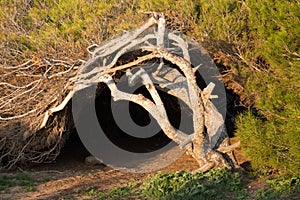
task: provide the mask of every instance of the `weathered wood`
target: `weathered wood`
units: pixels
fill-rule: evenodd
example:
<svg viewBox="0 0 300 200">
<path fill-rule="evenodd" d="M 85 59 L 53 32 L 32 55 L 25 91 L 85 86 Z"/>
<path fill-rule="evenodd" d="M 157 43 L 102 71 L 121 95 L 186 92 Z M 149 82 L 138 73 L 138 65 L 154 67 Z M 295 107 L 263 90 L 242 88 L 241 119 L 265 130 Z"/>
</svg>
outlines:
<svg viewBox="0 0 300 200">
<path fill-rule="evenodd" d="M 172 33 L 166 33 L 165 20 L 162 15 L 157 13 L 154 17 L 150 18 L 146 23 L 139 28 L 107 42 L 103 45 L 94 45 L 94 50 L 91 59 L 79 68 L 77 76 L 71 79 L 70 82 L 73 87 L 69 94 L 61 104 L 54 108 L 52 108 L 46 112 L 41 128 L 45 126 L 49 115 L 62 109 L 70 99 L 74 93 L 92 85 L 102 82 L 108 86 L 115 101 L 121 100 L 125 100 L 133 102 L 141 106 L 149 112 L 158 123 L 164 132 L 169 138 L 177 143 L 180 147 L 185 149 L 196 159 L 199 164 L 199 170 L 206 171 L 215 167 L 230 167 L 232 162 L 226 160 L 220 152 L 227 153 L 238 146 L 237 144 L 230 146 L 223 118 L 211 101 L 212 98 L 217 98 L 217 96 L 211 94 L 214 88 L 214 84 L 210 83 L 203 91 L 198 87 L 195 74 L 197 67 L 192 69 L 188 46 L 188 43 L 181 37 Z M 193 134 L 189 135 L 173 127 L 168 118 L 165 107 L 159 95 L 157 90 L 162 90 L 182 100 L 193 112 L 193 126 L 194 130 Z M 123 70 L 127 70 L 127 76 L 129 76 L 129 85 L 140 79 L 150 94 L 154 102 L 147 98 L 141 94 L 130 94 L 119 90 L 113 78 L 114 74 Z M 118 60 L 122 55 L 135 50 L 147 51 L 148 53 L 130 62 L 116 67 Z M 155 71 L 150 74 L 143 68 L 145 62 L 155 58 L 159 60 L 156 66 Z M 164 43 L 165 38 L 171 41 L 175 41 L 173 45 L 180 50 L 182 57 L 168 50 Z M 166 67 L 163 60 L 165 60 L 175 65 L 182 71 L 180 72 L 175 68 Z M 131 74 L 130 69 L 140 68 L 135 74 Z"/>
</svg>

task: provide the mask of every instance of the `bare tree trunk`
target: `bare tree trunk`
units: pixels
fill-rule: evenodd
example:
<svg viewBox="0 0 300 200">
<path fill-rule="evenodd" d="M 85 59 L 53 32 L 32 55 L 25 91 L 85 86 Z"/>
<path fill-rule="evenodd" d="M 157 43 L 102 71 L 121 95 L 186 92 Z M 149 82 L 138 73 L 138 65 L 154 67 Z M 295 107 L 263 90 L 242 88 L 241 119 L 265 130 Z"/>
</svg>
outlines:
<svg viewBox="0 0 300 200">
<path fill-rule="evenodd" d="M 192 67 L 189 51 L 189 45 L 182 37 L 166 31 L 165 24 L 165 20 L 161 14 L 156 13 L 143 25 L 134 31 L 126 33 L 122 36 L 109 41 L 102 45 L 93 45 L 92 58 L 78 69 L 78 75 L 71 79 L 69 84 L 74 86 L 62 103 L 46 112 L 41 128 L 45 126 L 49 117 L 52 113 L 63 109 L 69 99 L 78 91 L 100 82 L 107 84 L 115 101 L 121 100 L 125 100 L 133 102 L 141 106 L 145 109 L 155 118 L 162 129 L 167 136 L 196 159 L 199 164 L 199 170 L 206 171 L 215 167 L 234 167 L 235 162 L 233 156 L 226 156 L 239 144 L 230 145 L 223 118 L 211 101 L 210 99 L 216 97 L 211 94 L 214 88 L 214 83 L 210 83 L 203 91 L 197 85 L 195 73 L 198 66 Z M 187 134 L 173 127 L 168 118 L 165 107 L 156 89 L 163 90 L 180 99 L 190 107 L 193 112 L 193 126 L 194 130 L 193 134 Z M 149 92 L 153 100 L 152 101 L 141 94 L 130 94 L 119 90 L 113 78 L 114 74 L 122 70 L 127 70 L 127 76 L 129 76 L 129 85 L 134 84 L 136 80 L 141 80 Z M 120 66 L 116 66 L 117 61 L 123 55 L 134 50 L 140 50 L 148 53 L 139 57 L 135 60 Z M 155 58 L 159 59 L 159 66 L 154 73 L 150 73 L 142 67 L 145 62 Z M 166 69 L 163 65 L 166 60 L 180 69 L 172 68 Z M 165 40 L 172 41 L 173 47 L 164 46 Z M 133 68 L 139 68 L 139 70 L 133 74 L 129 70 Z M 215 136 L 219 136 L 217 141 L 212 142 L 211 139 Z"/>
</svg>

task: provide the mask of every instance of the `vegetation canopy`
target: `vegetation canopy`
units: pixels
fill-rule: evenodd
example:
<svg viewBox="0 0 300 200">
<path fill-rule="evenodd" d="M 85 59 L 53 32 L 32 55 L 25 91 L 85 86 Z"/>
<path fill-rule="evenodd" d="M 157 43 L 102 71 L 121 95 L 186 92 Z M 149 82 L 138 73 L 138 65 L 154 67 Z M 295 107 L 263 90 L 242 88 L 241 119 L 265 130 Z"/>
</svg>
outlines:
<svg viewBox="0 0 300 200">
<path fill-rule="evenodd" d="M 14 1 L 0 0 L 0 57 L 0 96 L 0 161 L 2 166 L 11 167 L 23 162 L 50 162 L 55 159 L 73 127 L 69 104 L 64 109 L 49 116 L 46 127 L 39 129 L 48 110 L 61 104 L 68 94 L 72 85 L 68 84 L 69 80 L 89 57 L 86 48 L 92 44 L 99 44 L 125 30 L 132 30 L 145 22 L 148 16 L 140 12 L 151 10 L 164 13 L 167 25 L 170 29 L 180 31 L 197 40 L 207 49 L 222 73 L 222 78 L 227 88 L 240 96 L 240 105 L 249 109 L 235 118 L 236 128 L 235 134 L 240 138 L 243 152 L 252 159 L 251 164 L 257 172 L 268 175 L 277 174 L 292 177 L 300 177 L 300 130 L 299 126 L 300 114 L 299 107 L 300 67 L 300 42 L 299 38 L 300 8 L 298 1 L 241 1 L 231 0 L 187 1 L 183 0 L 175 1 L 136 1 L 126 0 L 98 1 L 68 0 L 60 1 L 36 0 Z"/>
</svg>

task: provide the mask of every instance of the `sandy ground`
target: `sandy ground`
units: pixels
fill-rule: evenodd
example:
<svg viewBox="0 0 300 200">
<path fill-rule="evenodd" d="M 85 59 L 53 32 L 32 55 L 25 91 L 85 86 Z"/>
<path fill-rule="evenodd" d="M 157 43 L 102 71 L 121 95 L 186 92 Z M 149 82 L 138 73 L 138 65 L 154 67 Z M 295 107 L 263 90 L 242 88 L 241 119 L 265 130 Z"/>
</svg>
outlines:
<svg viewBox="0 0 300 200">
<path fill-rule="evenodd" d="M 65 147 L 55 163 L 37 165 L 39 166 L 21 167 L 17 171 L 6 172 L 2 172 L 1 175 L 16 175 L 20 173 L 25 173 L 34 179 L 47 179 L 47 181 L 37 184 L 34 191 L 28 192 L 24 191 L 24 188 L 19 186 L 11 187 L 9 191 L 2 191 L 0 194 L 0 199 L 62 199 L 80 199 L 87 198 L 79 192 L 92 187 L 99 190 L 105 190 L 120 186 L 125 186 L 133 179 L 138 182 L 141 182 L 149 175 L 156 172 L 144 173 L 131 173 L 119 171 L 103 165 L 89 166 L 84 163 L 84 159 L 88 154 L 82 145 L 79 143 L 75 145 L 79 148 L 74 149 L 74 145 Z M 197 169 L 197 163 L 189 156 L 184 154 L 176 161 L 170 165 L 160 170 L 163 172 L 174 172 L 184 170 L 188 170 L 192 171 Z M 255 190 L 264 184 L 261 180 L 252 180 L 245 178 L 245 182 L 250 190 Z M 239 164 L 246 166 L 248 160 L 242 156 L 238 150 L 236 156 Z M 73 198 L 69 198 L 71 194 Z"/>
</svg>

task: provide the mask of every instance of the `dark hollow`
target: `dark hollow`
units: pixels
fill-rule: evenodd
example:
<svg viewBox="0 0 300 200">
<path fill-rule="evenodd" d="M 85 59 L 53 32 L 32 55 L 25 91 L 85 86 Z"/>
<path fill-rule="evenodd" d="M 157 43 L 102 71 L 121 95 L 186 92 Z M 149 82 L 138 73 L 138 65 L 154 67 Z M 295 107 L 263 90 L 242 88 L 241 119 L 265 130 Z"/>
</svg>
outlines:
<svg viewBox="0 0 300 200">
<path fill-rule="evenodd" d="M 100 95 L 98 95 L 95 101 L 96 111 L 97 117 L 100 124 L 103 130 L 112 143 L 123 149 L 131 152 L 140 153 L 146 153 L 154 151 L 160 149 L 172 141 L 166 136 L 162 130 L 150 137 L 146 138 L 135 137 L 123 131 L 117 124 L 114 119 L 111 108 L 113 106 L 122 106 L 121 104 L 126 103 L 123 101 L 111 102 L 111 93 L 109 89 L 105 84 L 101 84 L 101 87 L 105 87 Z M 187 111 L 186 116 L 181 116 L 181 112 L 178 99 L 164 92 L 157 90 L 166 108 L 167 114 L 169 119 L 171 123 L 175 128 L 179 128 L 181 117 L 190 118 L 189 120 L 193 120 Z M 150 118 L 148 112 L 141 106 L 131 102 L 129 102 L 129 112 L 133 121 L 140 126 L 147 126 L 150 122 Z M 140 93 L 151 100 L 151 97 L 146 88 L 143 85 L 134 92 L 136 94 Z"/>
</svg>

